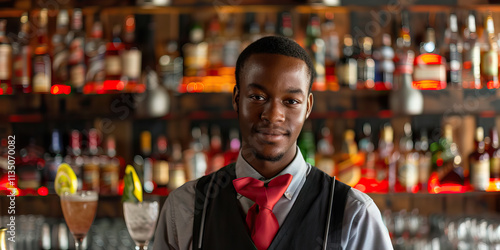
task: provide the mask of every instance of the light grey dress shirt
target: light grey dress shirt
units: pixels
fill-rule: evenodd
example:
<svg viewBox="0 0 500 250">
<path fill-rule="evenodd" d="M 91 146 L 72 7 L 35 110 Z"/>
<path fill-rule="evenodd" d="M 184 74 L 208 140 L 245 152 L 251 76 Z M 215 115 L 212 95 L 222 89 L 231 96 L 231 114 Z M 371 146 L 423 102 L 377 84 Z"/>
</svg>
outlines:
<svg viewBox="0 0 500 250">
<path fill-rule="evenodd" d="M 381 213 L 371 198 L 357 189 L 351 188 L 348 194 L 344 213 L 341 243 L 342 248 L 347 250 L 374 249 L 380 250 L 393 249 L 387 228 L 383 224 Z M 192 238 L 194 214 L 194 206 L 197 180 L 188 182 L 170 193 L 162 209 L 155 234 L 153 250 L 172 249 L 192 249 Z M 299 149 L 292 163 L 277 175 L 289 173 L 293 176 L 292 181 L 283 195 L 272 210 L 281 226 L 292 207 L 301 189 L 312 166 L 306 163 Z M 242 156 L 240 152 L 235 168 L 237 178 L 250 177 L 266 181 L 257 171 L 250 166 Z M 238 194 L 237 199 L 245 212 L 253 205 L 253 201 Z"/>
</svg>

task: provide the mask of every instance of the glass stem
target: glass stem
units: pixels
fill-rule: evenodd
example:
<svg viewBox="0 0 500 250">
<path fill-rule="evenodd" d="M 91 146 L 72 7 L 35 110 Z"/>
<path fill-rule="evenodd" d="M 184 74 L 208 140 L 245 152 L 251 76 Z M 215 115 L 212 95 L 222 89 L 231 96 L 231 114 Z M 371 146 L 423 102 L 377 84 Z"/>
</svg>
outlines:
<svg viewBox="0 0 500 250">
<path fill-rule="evenodd" d="M 84 250 L 83 243 L 83 238 L 78 238 L 76 239 L 75 240 L 75 249 L 78 250 Z"/>
<path fill-rule="evenodd" d="M 146 250 L 148 249 L 148 245 L 146 244 L 137 244 L 135 248 L 137 250 Z"/>
</svg>

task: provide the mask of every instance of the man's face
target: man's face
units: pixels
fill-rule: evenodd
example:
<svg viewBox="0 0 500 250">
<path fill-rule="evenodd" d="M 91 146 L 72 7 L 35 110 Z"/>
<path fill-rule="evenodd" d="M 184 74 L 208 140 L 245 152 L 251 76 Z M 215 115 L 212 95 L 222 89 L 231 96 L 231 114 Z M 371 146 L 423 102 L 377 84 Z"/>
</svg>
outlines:
<svg viewBox="0 0 500 250">
<path fill-rule="evenodd" d="M 239 89 L 235 88 L 233 95 L 233 106 L 238 113 L 242 140 L 242 155 L 251 164 L 254 160 L 275 162 L 283 160 L 286 165 L 294 158 L 296 151 L 296 142 L 305 121 L 309 115 L 313 104 L 313 97 L 309 90 L 309 75 L 307 66 L 305 62 L 297 58 L 274 54 L 254 54 L 247 59 L 240 73 Z"/>
</svg>

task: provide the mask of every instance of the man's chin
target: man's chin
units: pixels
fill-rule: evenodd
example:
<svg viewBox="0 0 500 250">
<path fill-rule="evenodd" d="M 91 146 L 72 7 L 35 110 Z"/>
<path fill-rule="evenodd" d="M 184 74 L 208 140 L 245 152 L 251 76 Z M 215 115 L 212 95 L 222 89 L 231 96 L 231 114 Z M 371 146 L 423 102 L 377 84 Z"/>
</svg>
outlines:
<svg viewBox="0 0 500 250">
<path fill-rule="evenodd" d="M 280 161 L 283 158 L 284 154 L 285 153 L 273 154 L 275 155 L 269 154 L 263 154 L 256 152 L 258 153 L 255 153 L 256 158 L 260 160 L 274 162 Z"/>
</svg>

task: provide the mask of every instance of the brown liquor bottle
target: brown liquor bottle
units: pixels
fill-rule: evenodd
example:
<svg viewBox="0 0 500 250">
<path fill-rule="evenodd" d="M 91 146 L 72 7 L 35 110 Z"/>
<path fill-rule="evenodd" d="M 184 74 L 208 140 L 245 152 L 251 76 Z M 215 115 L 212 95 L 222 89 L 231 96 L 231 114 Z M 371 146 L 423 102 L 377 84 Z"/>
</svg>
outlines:
<svg viewBox="0 0 500 250">
<path fill-rule="evenodd" d="M 489 184 L 490 174 L 490 157 L 488 153 L 485 149 L 484 134 L 484 129 L 481 127 L 477 127 L 475 135 L 475 151 L 470 154 L 469 159 L 470 169 L 469 167 L 470 175 L 470 183 L 473 189 L 479 191 L 484 191 L 488 188 Z"/>
</svg>

